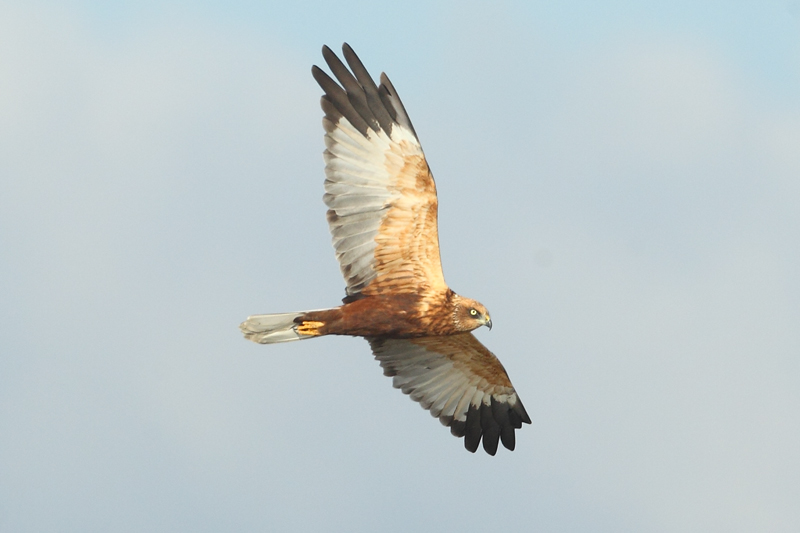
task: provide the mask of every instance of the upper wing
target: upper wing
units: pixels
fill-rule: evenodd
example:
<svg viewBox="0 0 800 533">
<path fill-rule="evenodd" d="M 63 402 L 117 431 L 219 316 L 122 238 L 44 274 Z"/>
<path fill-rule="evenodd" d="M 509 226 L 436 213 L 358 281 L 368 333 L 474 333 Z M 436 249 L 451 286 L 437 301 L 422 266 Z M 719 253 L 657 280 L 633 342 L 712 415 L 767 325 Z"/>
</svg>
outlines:
<svg viewBox="0 0 800 533">
<path fill-rule="evenodd" d="M 323 56 L 341 86 L 315 65 L 312 69 L 313 76 L 325 92 L 320 102 L 324 111 L 326 179 L 324 201 L 329 208 L 328 220 L 338 261 L 347 284 L 346 291 L 348 295 L 394 292 L 446 291 L 440 260 L 437 223 L 438 205 L 434 181 L 413 127 L 389 79 L 382 73 L 380 87 L 376 86 L 359 59 L 348 45 L 344 43 L 343 49 L 350 71 L 328 47 L 323 47 Z"/>
<path fill-rule="evenodd" d="M 499 360 L 469 332 L 457 335 L 406 339 L 368 338 L 372 350 L 387 376 L 393 376 L 393 384 L 427 409 L 445 425 L 451 427 L 451 433 L 458 437 L 463 436 L 466 449 L 475 452 L 482 437 L 484 450 L 491 455 L 495 455 L 499 438 L 507 449 L 513 450 L 515 446 L 514 430 L 531 421 Z"/>
</svg>

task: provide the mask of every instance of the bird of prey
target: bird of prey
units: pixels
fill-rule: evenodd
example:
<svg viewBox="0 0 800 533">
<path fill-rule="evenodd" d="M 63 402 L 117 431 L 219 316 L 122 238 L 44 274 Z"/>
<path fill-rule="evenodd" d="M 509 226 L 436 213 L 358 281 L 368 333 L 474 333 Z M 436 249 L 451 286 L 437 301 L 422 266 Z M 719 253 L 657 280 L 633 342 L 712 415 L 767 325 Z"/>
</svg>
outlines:
<svg viewBox="0 0 800 533">
<path fill-rule="evenodd" d="M 345 43 L 342 52 L 349 68 L 325 45 L 322 55 L 338 83 L 315 65 L 311 73 L 324 92 L 321 101 L 325 139 L 325 190 L 324 201 L 336 256 L 346 283 L 346 295 L 341 306 L 322 310 L 250 316 L 239 326 L 247 339 L 264 344 L 301 340 L 328 335 L 364 336 L 386 375 L 393 377 L 393 385 L 421 404 L 457 437 L 464 437 L 465 448 L 474 453 L 482 440 L 484 451 L 494 456 L 500 440 L 509 451 L 515 448 L 515 430 L 531 421 L 499 360 L 470 333 L 479 326 L 493 326 L 487 309 L 479 302 L 456 294 L 445 284 L 440 259 L 437 222 L 438 201 L 435 184 L 416 133 L 391 81 L 382 73 L 378 87 L 350 46 Z"/>
</svg>

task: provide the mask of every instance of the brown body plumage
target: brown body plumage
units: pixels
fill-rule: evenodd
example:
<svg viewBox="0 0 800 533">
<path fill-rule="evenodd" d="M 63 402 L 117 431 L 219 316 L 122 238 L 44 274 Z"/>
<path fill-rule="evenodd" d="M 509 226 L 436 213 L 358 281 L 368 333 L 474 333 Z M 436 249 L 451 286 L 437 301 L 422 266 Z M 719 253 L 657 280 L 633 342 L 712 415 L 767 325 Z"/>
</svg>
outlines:
<svg viewBox="0 0 800 533">
<path fill-rule="evenodd" d="M 407 338 L 452 335 L 471 331 L 485 324 L 483 319 L 469 316 L 469 309 L 476 309 L 479 317 L 489 316 L 484 307 L 476 301 L 462 298 L 449 289 L 444 292 L 422 296 L 410 293 L 391 294 L 387 293 L 359 298 L 337 308 L 307 312 L 296 318 L 295 323 L 301 326 L 305 323 L 315 322 L 320 324 L 314 328 L 317 335 L 346 335 L 350 336 Z"/>
<path fill-rule="evenodd" d="M 340 307 L 313 311 L 251 316 L 240 326 L 247 339 L 263 344 L 307 339 L 327 335 L 365 336 L 386 374 L 393 377 L 394 386 L 411 396 L 459 437 L 463 436 L 466 449 L 474 452 L 482 440 L 484 449 L 493 456 L 500 441 L 511 451 L 515 446 L 515 431 L 530 420 L 499 360 L 469 332 L 479 327 L 492 325 L 487 309 L 478 302 L 455 294 L 445 283 L 439 254 L 436 186 L 412 124 L 390 81 L 383 73 L 378 87 L 351 48 L 345 44 L 343 50 L 349 70 L 329 48 L 323 47 L 323 56 L 339 84 L 315 66 L 311 73 L 325 92 L 321 102 L 324 113 L 326 178 L 324 200 L 329 209 L 327 216 L 335 250 L 346 284 L 346 295 Z"/>
</svg>

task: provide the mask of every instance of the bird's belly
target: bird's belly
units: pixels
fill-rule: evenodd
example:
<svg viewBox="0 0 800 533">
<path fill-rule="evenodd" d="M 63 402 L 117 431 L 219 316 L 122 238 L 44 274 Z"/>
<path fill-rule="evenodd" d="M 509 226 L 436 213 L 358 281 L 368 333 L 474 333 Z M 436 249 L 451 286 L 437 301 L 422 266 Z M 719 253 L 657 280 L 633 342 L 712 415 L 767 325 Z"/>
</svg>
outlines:
<svg viewBox="0 0 800 533">
<path fill-rule="evenodd" d="M 358 336 L 403 338 L 427 336 L 434 334 L 431 330 L 431 317 L 421 312 L 420 298 L 414 294 L 406 297 L 383 298 L 379 299 L 365 298 L 342 307 L 343 315 L 338 330 L 331 333 Z"/>
</svg>

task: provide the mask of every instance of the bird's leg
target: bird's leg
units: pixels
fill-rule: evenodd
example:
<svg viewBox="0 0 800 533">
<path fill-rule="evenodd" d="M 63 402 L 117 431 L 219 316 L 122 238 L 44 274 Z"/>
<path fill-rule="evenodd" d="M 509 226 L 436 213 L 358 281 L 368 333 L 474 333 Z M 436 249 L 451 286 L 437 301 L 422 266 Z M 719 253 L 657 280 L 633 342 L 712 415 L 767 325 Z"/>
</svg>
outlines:
<svg viewBox="0 0 800 533">
<path fill-rule="evenodd" d="M 321 334 L 318 329 L 324 325 L 324 322 L 312 321 L 304 321 L 298 325 L 296 329 L 297 333 L 304 335 L 310 335 L 317 336 Z"/>
</svg>

